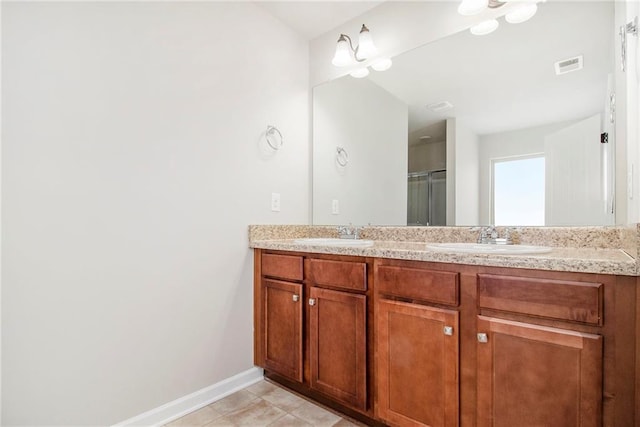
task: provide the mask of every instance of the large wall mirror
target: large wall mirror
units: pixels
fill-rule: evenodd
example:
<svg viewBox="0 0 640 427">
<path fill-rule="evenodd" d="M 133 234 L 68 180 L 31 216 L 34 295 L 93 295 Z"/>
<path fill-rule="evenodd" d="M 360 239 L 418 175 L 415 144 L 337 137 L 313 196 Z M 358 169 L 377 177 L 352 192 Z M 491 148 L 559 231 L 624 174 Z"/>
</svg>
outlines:
<svg viewBox="0 0 640 427">
<path fill-rule="evenodd" d="M 615 138 L 610 99 L 614 89 L 614 2 L 541 2 L 537 15 L 522 24 L 506 24 L 502 18 L 500 28 L 491 34 L 476 37 L 467 30 L 433 42 L 393 58 L 393 68 L 361 79 L 346 76 L 313 88 L 313 224 L 432 225 L 543 225 L 547 226 L 614 225 L 614 160 Z"/>
</svg>

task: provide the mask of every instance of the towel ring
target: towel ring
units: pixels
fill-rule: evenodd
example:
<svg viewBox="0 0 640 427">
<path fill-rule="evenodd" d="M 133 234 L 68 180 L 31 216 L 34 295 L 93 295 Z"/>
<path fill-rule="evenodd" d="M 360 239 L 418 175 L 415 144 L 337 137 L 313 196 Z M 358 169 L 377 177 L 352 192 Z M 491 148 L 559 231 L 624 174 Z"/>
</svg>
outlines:
<svg viewBox="0 0 640 427">
<path fill-rule="evenodd" d="M 344 167 L 348 164 L 349 160 L 349 156 L 346 150 L 342 147 L 337 147 L 336 154 L 336 160 L 339 165 L 343 167 Z"/>
<path fill-rule="evenodd" d="M 279 150 L 283 145 L 283 137 L 281 132 L 274 126 L 268 125 L 265 133 L 265 137 L 268 144 L 271 148 L 275 150 Z"/>
</svg>

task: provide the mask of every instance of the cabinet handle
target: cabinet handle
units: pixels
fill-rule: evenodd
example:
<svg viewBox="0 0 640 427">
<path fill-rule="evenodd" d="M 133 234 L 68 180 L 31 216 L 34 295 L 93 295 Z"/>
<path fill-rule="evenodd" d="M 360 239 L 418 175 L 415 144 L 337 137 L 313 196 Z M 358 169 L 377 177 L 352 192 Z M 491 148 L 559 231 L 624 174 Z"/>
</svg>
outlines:
<svg viewBox="0 0 640 427">
<path fill-rule="evenodd" d="M 488 337 L 486 333 L 478 333 L 477 335 L 477 339 L 479 343 L 487 343 L 488 341 Z"/>
<path fill-rule="evenodd" d="M 453 327 L 451 326 L 444 326 L 443 331 L 444 335 L 451 336 L 453 335 Z"/>
<path fill-rule="evenodd" d="M 316 300 L 314 298 L 310 298 L 308 302 L 310 306 L 314 306 L 316 304 Z"/>
<path fill-rule="evenodd" d="M 298 302 L 299 300 L 299 295 L 295 295 L 295 293 L 292 297 L 293 302 Z"/>
</svg>

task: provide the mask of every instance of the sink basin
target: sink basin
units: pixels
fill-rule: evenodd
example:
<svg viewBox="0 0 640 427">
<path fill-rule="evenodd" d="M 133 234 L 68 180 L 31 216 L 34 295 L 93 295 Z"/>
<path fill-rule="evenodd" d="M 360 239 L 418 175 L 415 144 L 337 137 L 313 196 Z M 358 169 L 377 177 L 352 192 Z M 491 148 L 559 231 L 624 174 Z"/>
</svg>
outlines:
<svg viewBox="0 0 640 427">
<path fill-rule="evenodd" d="M 373 245 L 373 240 L 353 239 L 325 238 L 302 238 L 300 239 L 296 239 L 293 241 L 297 244 L 317 246 L 349 247 L 369 247 Z"/>
<path fill-rule="evenodd" d="M 447 252 L 486 254 L 534 254 L 547 253 L 552 251 L 552 247 L 524 245 L 496 245 L 488 244 L 466 243 L 434 243 L 430 244 L 427 244 L 427 248 L 438 251 Z"/>
</svg>

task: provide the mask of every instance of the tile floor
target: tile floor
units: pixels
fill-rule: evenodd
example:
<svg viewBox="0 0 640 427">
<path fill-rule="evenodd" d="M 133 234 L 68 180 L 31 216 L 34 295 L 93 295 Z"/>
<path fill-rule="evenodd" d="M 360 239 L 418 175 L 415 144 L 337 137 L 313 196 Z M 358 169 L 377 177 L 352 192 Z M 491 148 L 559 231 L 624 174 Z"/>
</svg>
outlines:
<svg viewBox="0 0 640 427">
<path fill-rule="evenodd" d="M 265 380 L 261 381 L 174 421 L 164 427 L 219 426 L 244 426 L 295 427 L 302 426 L 329 427 L 354 427 L 363 425 L 347 419 L 274 384 Z"/>
</svg>

